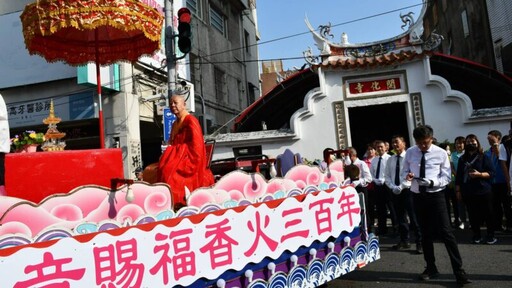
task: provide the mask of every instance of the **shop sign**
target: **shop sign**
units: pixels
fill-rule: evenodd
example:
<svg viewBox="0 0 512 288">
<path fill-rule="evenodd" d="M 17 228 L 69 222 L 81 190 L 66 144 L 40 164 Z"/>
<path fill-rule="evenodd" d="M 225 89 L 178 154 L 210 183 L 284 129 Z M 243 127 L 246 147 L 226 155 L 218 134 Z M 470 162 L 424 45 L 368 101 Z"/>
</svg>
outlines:
<svg viewBox="0 0 512 288">
<path fill-rule="evenodd" d="M 57 98 L 49 98 L 7 104 L 8 119 L 10 128 L 29 126 L 34 126 L 43 125 L 43 120 L 49 116 L 50 104 L 52 99 L 54 103 L 55 115 L 65 121 L 69 121 L 89 119 L 95 117 L 94 101 L 92 91 L 79 93 Z"/>
</svg>

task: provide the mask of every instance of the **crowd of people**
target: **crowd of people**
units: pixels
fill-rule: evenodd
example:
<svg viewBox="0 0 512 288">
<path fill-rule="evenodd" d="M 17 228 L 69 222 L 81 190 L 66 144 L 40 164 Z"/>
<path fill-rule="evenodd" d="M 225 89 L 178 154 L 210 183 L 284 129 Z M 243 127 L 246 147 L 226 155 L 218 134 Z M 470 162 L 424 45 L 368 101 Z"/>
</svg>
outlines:
<svg viewBox="0 0 512 288">
<path fill-rule="evenodd" d="M 367 145 L 364 157 L 358 158 L 356 149 L 352 147 L 347 148 L 346 167 L 357 166 L 358 176 L 351 172 L 345 175 L 354 179 L 345 183 L 351 183 L 364 195 L 366 207 L 365 215 L 368 231 L 379 235 L 394 234 L 399 240 L 392 248 L 396 250 L 411 249 L 411 243 L 415 243 L 415 253 L 424 255 L 426 270 L 418 276 L 422 280 L 428 280 L 439 276 L 434 257 L 434 239 L 440 239 L 446 247 L 457 283 L 462 284 L 471 283 L 464 270 L 456 239 L 453 233 L 454 229 L 469 229 L 472 233 L 471 243 L 492 245 L 498 242 L 495 232 L 512 232 L 512 214 L 510 182 L 512 171 L 510 164 L 512 141 L 509 135 L 503 136 L 499 130 L 489 130 L 487 137 L 490 148 L 485 151 L 477 135 L 456 136 L 453 143 L 437 143 L 432 127 L 424 125 L 414 128 L 413 135 L 415 144 L 408 148 L 403 136 L 397 135 L 391 136 L 391 148 L 386 141 L 378 139 Z M 485 226 L 485 237 L 481 234 Z"/>
</svg>

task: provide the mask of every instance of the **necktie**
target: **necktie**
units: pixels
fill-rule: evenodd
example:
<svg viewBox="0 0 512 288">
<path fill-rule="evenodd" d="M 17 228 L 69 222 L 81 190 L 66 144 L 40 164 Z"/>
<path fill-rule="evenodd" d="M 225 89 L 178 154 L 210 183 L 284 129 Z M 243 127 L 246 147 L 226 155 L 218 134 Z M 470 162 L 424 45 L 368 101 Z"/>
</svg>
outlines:
<svg viewBox="0 0 512 288">
<path fill-rule="evenodd" d="M 378 179 L 380 175 L 380 168 L 382 157 L 379 157 L 378 164 L 377 163 L 376 178 Z"/>
<path fill-rule="evenodd" d="M 397 186 L 400 184 L 399 176 L 400 172 L 400 155 L 396 155 L 397 160 L 396 162 L 395 173 L 395 177 L 394 181 Z"/>
<path fill-rule="evenodd" d="M 426 151 L 421 151 L 422 153 L 422 157 L 420 163 L 420 175 L 418 175 L 422 178 L 425 178 L 425 155 Z M 419 189 L 422 193 L 426 192 L 426 187 L 424 186 L 420 186 Z"/>
</svg>

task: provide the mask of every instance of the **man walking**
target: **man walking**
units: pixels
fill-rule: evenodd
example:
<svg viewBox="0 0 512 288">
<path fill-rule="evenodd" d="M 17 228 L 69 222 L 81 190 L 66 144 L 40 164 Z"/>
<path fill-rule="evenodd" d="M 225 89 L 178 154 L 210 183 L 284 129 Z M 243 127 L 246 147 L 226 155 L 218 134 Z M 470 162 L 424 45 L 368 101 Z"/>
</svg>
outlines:
<svg viewBox="0 0 512 288">
<path fill-rule="evenodd" d="M 445 189 L 451 180 L 451 169 L 448 154 L 445 150 L 433 144 L 433 129 L 427 125 L 420 125 L 414 129 L 413 134 L 416 145 L 409 148 L 406 153 L 401 174 L 408 181 L 412 181 L 411 188 L 413 195 L 413 203 L 422 233 L 422 244 L 427 268 L 419 276 L 420 280 L 428 280 L 439 276 L 439 272 L 436 266 L 435 261 L 433 238 L 437 234 L 444 243 L 450 259 L 453 272 L 456 278 L 457 283 L 463 285 L 471 282 L 462 267 L 462 260 L 448 215 L 445 197 Z"/>
</svg>

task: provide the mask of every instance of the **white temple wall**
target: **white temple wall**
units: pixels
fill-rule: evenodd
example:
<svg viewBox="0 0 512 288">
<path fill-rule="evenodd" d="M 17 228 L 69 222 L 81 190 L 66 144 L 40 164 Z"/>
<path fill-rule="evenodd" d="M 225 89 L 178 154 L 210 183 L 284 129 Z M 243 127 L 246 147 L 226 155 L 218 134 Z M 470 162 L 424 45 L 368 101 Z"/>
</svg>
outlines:
<svg viewBox="0 0 512 288">
<path fill-rule="evenodd" d="M 380 69 L 349 71 L 341 69 L 325 70 L 319 69 L 320 87 L 312 90 L 306 95 L 303 108 L 299 109 L 291 118 L 291 131 L 286 132 L 273 130 L 243 133 L 229 133 L 218 138 L 213 160 L 233 157 L 232 148 L 255 145 L 262 145 L 263 153 L 273 158 L 288 148 L 310 160 L 322 158 L 322 152 L 326 147 L 337 149 L 352 146 L 349 115 L 351 107 L 364 107 L 399 102 L 406 103 L 405 110 L 409 135 L 408 144 L 415 145 L 412 133 L 415 126 L 419 124 L 427 124 L 433 127 L 435 136 L 440 143 L 446 140 L 452 142 L 455 137 L 472 133 L 478 136 L 484 148 L 488 148 L 486 137 L 489 130 L 496 129 L 507 135 L 510 125 L 509 120 L 492 115 L 472 117 L 473 109 L 469 97 L 461 92 L 452 90 L 448 82 L 436 75 L 430 75 L 429 61 L 425 59 Z M 359 95 L 349 95 L 347 81 L 362 81 L 391 76 L 401 78 L 403 88 L 394 91 L 379 93 L 370 93 Z M 345 143 L 340 142 L 337 130 L 340 123 L 336 121 L 336 103 L 342 103 L 343 111 L 342 119 L 346 128 Z M 419 108 L 422 116 L 416 117 L 415 112 Z M 386 123 L 377 119 L 377 125 L 386 125 Z M 375 120 L 373 115 L 368 115 L 368 121 Z"/>
</svg>

